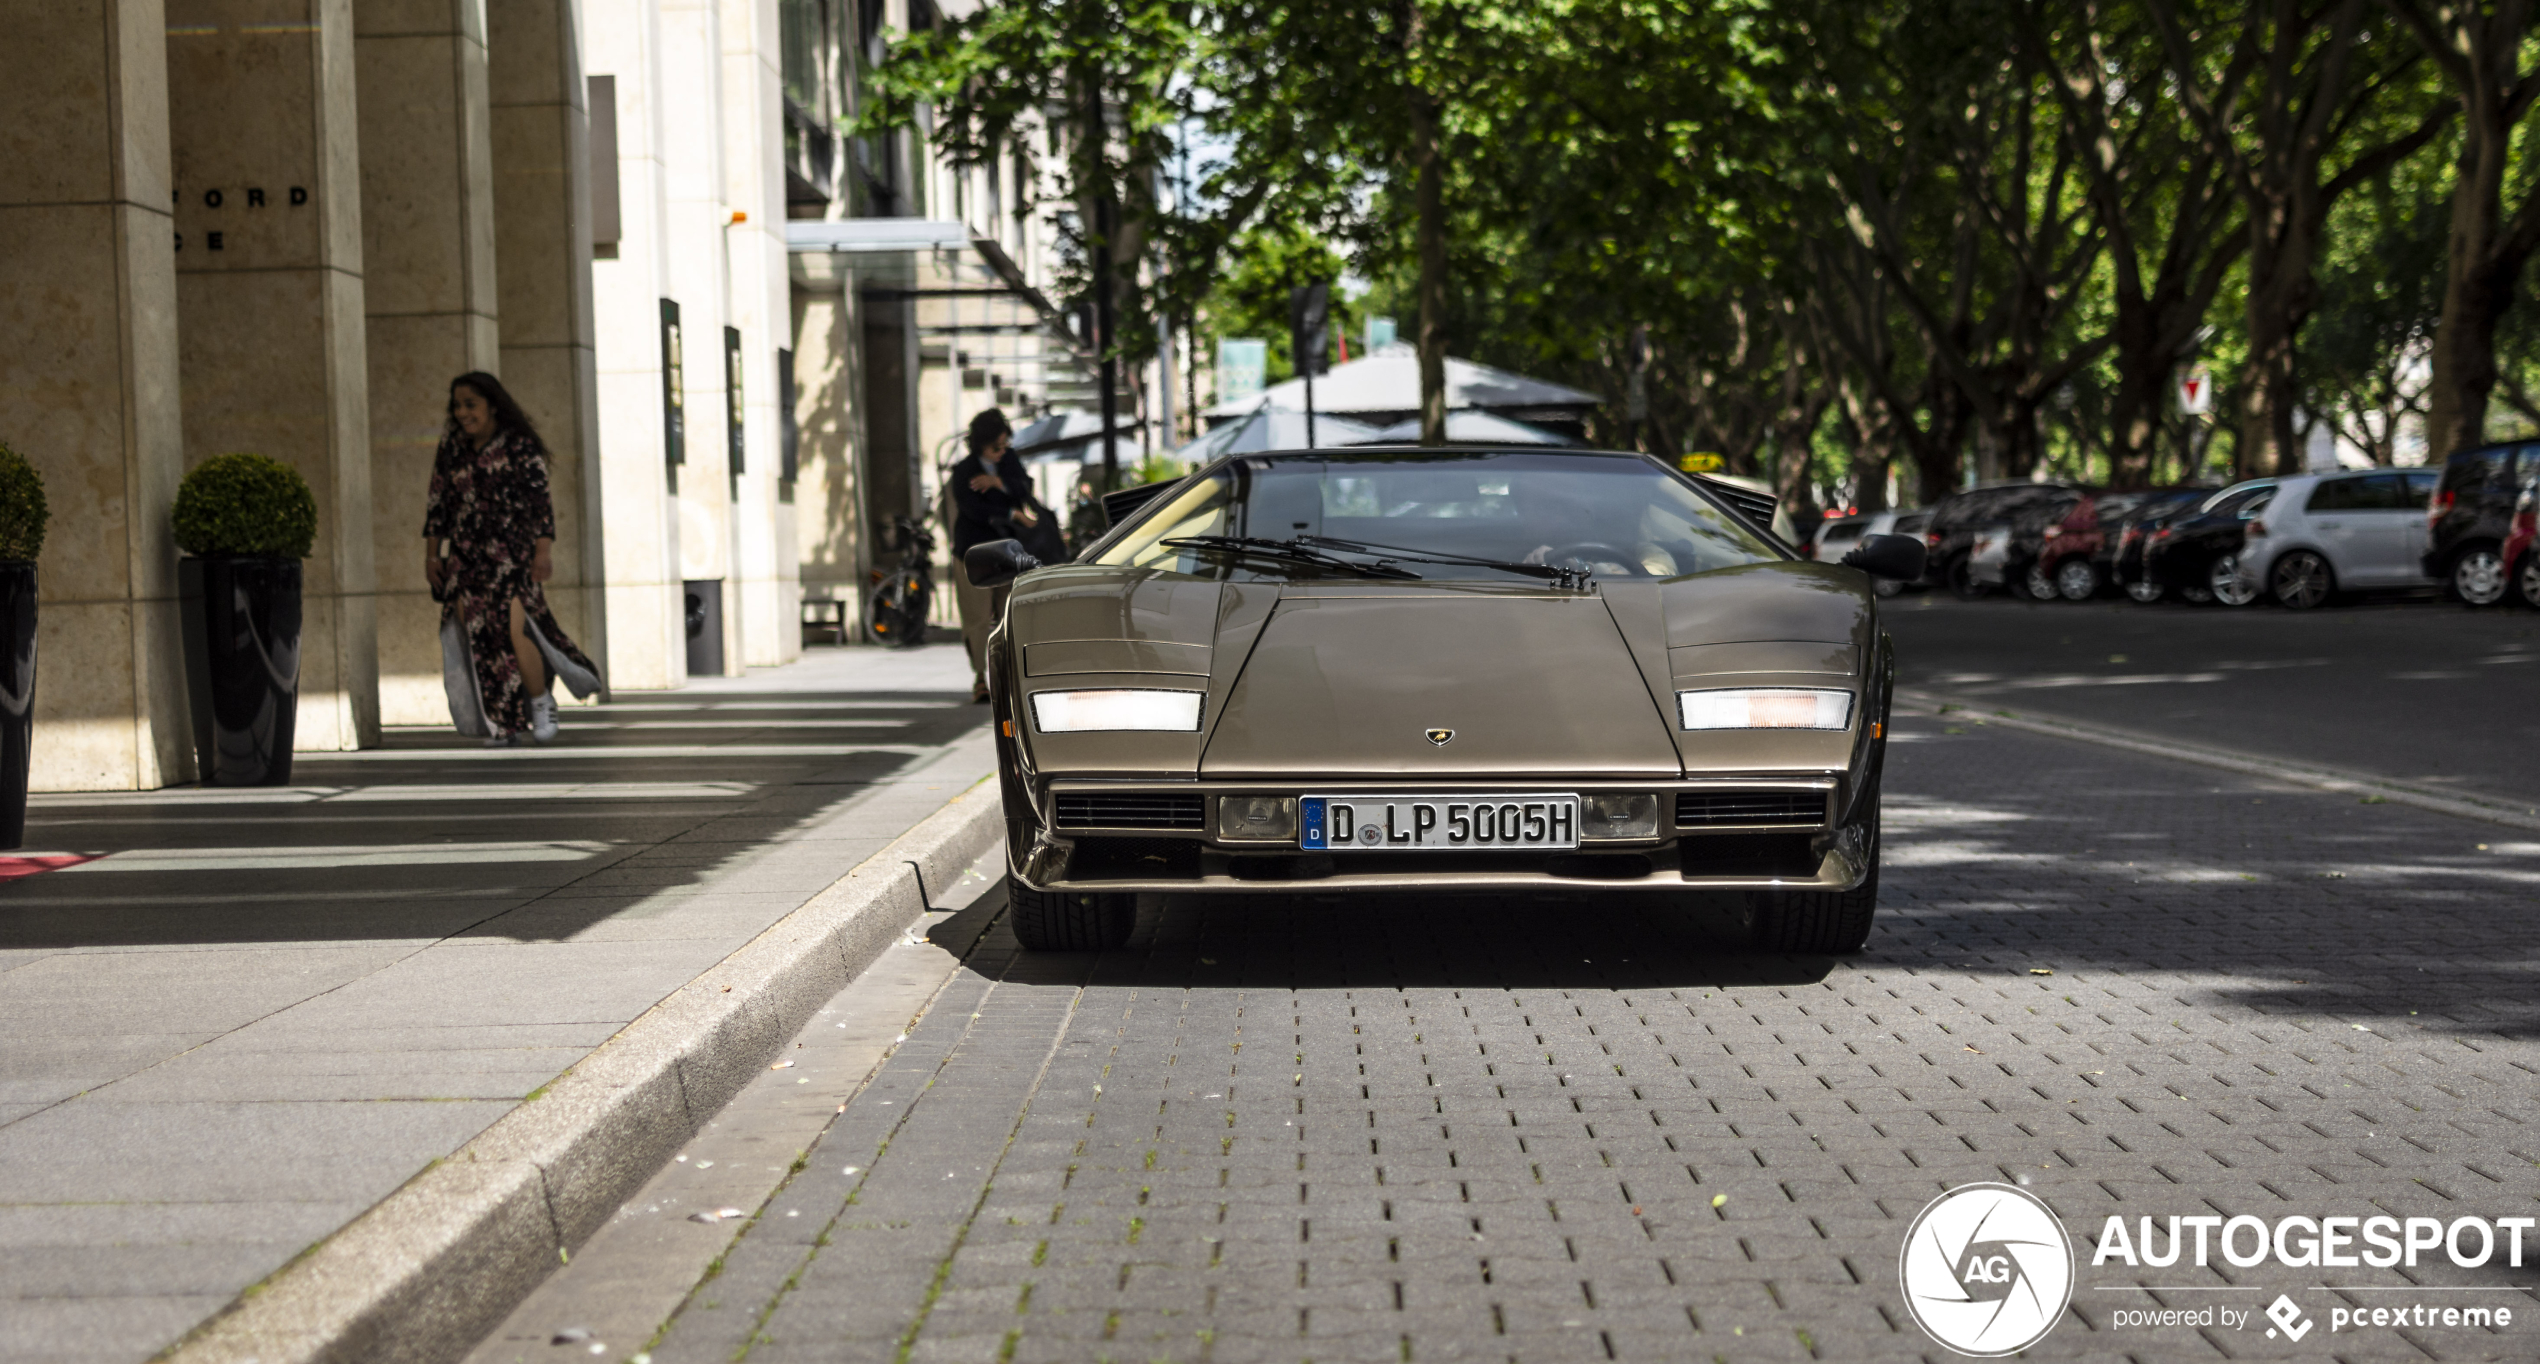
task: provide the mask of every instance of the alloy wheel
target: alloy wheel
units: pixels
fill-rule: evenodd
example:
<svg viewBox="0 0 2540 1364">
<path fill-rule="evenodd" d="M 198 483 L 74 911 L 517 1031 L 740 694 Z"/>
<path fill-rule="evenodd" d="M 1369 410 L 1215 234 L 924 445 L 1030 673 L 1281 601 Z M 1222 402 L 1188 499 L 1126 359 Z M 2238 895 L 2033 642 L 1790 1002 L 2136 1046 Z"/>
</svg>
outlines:
<svg viewBox="0 0 2540 1364">
<path fill-rule="evenodd" d="M 2237 554 L 2226 554 L 2215 558 L 2209 572 L 2208 589 L 2213 599 L 2226 606 L 2239 607 L 2248 605 L 2255 601 L 2258 594 L 2257 590 L 2239 581 Z"/>
<path fill-rule="evenodd" d="M 2294 551 L 2278 560 L 2269 575 L 2269 586 L 2278 603 L 2290 609 L 2303 610 L 2315 608 L 2325 603 L 2334 591 L 2333 575 L 2327 562 L 2318 555 L 2305 551 Z"/>
<path fill-rule="evenodd" d="M 2455 562 L 2452 575 L 2452 587 L 2461 600 L 2469 605 L 2481 607 L 2493 605 L 2502 600 L 2509 586 L 2509 578 L 2500 553 L 2493 547 L 2479 545 L 2460 555 Z"/>
<path fill-rule="evenodd" d="M 2125 592 L 2135 602 L 2148 605 L 2158 602 L 2166 593 L 2160 584 L 2139 580 L 2130 582 L 2125 585 Z"/>
<path fill-rule="evenodd" d="M 2077 602 L 2087 600 L 2096 594 L 2099 586 L 2099 575 L 2095 565 L 2085 558 L 2076 557 L 2067 559 L 2055 570 L 2054 587 L 2065 600 Z"/>
<path fill-rule="evenodd" d="M 2034 600 L 2049 601 L 2055 599 L 2058 590 L 2056 581 L 2044 568 L 2033 564 L 2021 578 L 2027 596 Z"/>
<path fill-rule="evenodd" d="M 2523 604 L 2528 607 L 2540 608 L 2540 553 L 2526 553 L 2515 579 L 2519 595 Z"/>
</svg>

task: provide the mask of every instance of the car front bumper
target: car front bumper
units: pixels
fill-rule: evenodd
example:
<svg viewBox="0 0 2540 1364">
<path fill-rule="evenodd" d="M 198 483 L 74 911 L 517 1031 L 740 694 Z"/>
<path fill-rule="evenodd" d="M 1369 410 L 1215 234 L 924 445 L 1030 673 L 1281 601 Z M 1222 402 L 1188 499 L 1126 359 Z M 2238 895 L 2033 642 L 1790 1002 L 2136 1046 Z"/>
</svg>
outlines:
<svg viewBox="0 0 2540 1364">
<path fill-rule="evenodd" d="M 1658 792 L 1662 813 L 1657 836 L 1634 840 L 1583 840 L 1576 850 L 1511 852 L 1342 850 L 1309 853 L 1292 842 L 1237 842 L 1213 837 L 1218 795 L 1294 794 L 1300 787 L 1284 782 L 1275 792 L 1258 783 L 1141 783 L 1070 780 L 1040 791 L 1030 811 L 1008 810 L 1011 866 L 1018 879 L 1037 889 L 1084 892 L 1286 893 L 1571 890 L 1672 892 L 1707 890 L 1843 890 L 1859 885 L 1876 861 L 1873 806 L 1853 799 L 1860 782 L 1851 773 L 1818 776 L 1669 782 L 1526 783 L 1540 790 Z M 1200 818 L 1175 828 L 1060 824 L 1054 815 L 1057 794 L 1196 798 Z M 1767 820 L 1718 820 L 1701 813 L 1709 796 L 1775 797 L 1786 807 Z M 1475 785 L 1361 781 L 1307 783 L 1317 792 L 1368 790 L 1448 796 L 1479 790 Z"/>
</svg>

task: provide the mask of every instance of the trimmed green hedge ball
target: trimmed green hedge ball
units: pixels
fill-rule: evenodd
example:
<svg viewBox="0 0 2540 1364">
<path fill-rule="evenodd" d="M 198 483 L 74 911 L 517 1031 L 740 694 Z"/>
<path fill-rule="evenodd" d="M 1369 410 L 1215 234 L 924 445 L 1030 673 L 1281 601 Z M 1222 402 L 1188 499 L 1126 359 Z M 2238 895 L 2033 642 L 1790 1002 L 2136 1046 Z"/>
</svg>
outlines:
<svg viewBox="0 0 2540 1364">
<path fill-rule="evenodd" d="M 28 461 L 5 445 L 0 443 L 0 561 L 32 561 L 38 558 L 49 519 L 49 512 L 41 477 Z"/>
<path fill-rule="evenodd" d="M 311 489 L 297 471 L 279 461 L 256 453 L 233 453 L 212 457 L 189 473 L 181 483 L 173 514 L 174 535 L 179 548 L 194 556 L 225 555 L 306 558 L 311 552 L 316 532 L 316 507 Z"/>
</svg>

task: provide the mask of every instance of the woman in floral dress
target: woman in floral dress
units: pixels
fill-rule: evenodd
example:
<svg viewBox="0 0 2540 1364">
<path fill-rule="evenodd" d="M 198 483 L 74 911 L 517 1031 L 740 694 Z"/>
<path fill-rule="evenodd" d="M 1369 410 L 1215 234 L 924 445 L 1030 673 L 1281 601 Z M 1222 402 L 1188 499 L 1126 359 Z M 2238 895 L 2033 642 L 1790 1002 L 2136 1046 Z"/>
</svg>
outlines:
<svg viewBox="0 0 2540 1364">
<path fill-rule="evenodd" d="M 545 744 L 558 733 L 551 686 L 559 676 L 578 697 L 599 689 L 597 671 L 556 623 L 540 585 L 552 577 L 554 525 L 546 450 L 516 402 L 492 375 L 469 372 L 451 383 L 448 428 L 436 454 L 425 519 L 425 572 L 436 599 L 444 603 L 445 637 L 454 624 L 466 646 L 468 667 L 447 669 L 455 718 L 463 732 L 472 732 L 469 700 L 491 747 L 511 745 L 524 735 Z"/>
</svg>

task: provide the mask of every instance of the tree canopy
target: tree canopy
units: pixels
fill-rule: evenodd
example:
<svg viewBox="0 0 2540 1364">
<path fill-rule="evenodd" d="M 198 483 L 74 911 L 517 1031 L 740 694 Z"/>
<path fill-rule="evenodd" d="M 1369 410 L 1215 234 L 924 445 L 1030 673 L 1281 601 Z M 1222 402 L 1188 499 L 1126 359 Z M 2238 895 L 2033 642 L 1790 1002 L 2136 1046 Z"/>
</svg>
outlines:
<svg viewBox="0 0 2540 1364">
<path fill-rule="evenodd" d="M 1926 500 L 1970 480 L 2056 475 L 2131 487 L 2298 469 L 2318 431 L 2382 460 L 2424 458 L 2540 420 L 2540 320 L 2518 305 L 2527 262 L 2540 247 L 2540 167 L 2525 132 L 2540 88 L 2525 6 L 2436 5 L 2422 0 L 1484 0 L 1181 0 L 1004 0 L 893 48 L 880 121 L 932 106 L 935 139 L 956 158 L 988 155 L 1026 110 L 1080 110 L 1099 86 L 1105 121 L 1065 115 L 1077 195 L 1133 189 L 1110 248 L 1129 309 L 1178 317 L 1197 334 L 1281 334 L 1276 291 L 1299 271 L 1340 264 L 1368 286 L 1357 309 L 1402 317 L 1428 359 L 1446 349 L 1605 395 L 1593 435 L 1671 456 L 1705 451 L 1819 504 Z M 1201 183 L 1167 210 L 1144 187 L 1181 138 L 1212 150 Z M 2208 417 L 2182 411 L 2178 383 L 2208 371 L 2221 397 Z"/>
</svg>

